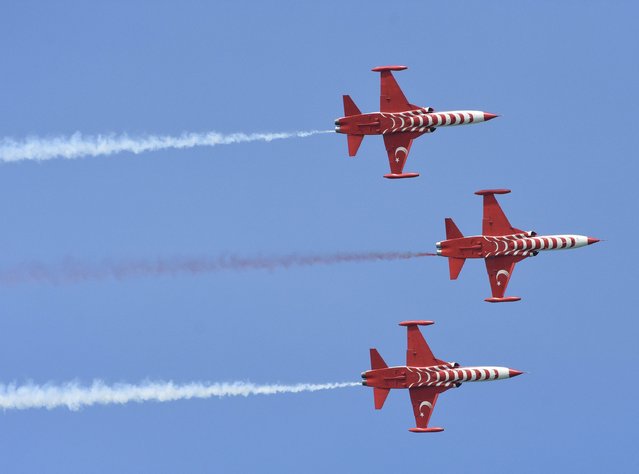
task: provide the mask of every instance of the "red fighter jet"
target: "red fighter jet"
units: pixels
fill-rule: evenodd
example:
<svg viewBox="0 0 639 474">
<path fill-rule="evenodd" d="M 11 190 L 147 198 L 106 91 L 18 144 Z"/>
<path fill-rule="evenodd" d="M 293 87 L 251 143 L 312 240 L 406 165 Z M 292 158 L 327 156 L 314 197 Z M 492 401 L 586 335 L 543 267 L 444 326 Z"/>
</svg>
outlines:
<svg viewBox="0 0 639 474">
<path fill-rule="evenodd" d="M 376 349 L 370 349 L 371 370 L 362 373 L 363 385 L 374 388 L 375 409 L 381 409 L 391 389 L 408 389 L 412 404 L 417 427 L 408 429 L 412 432 L 438 432 L 443 431 L 442 427 L 427 427 L 439 394 L 451 389 L 458 387 L 464 382 L 490 381 L 510 378 L 523 374 L 520 371 L 503 367 L 482 366 L 478 367 L 461 367 L 458 363 L 439 360 L 433 354 L 417 326 L 434 324 L 434 321 L 405 321 L 398 324 L 407 327 L 407 345 L 406 366 L 388 367 Z"/>
<path fill-rule="evenodd" d="M 437 255 L 448 257 L 449 261 L 450 280 L 456 280 L 467 258 L 484 258 L 493 296 L 484 300 L 493 303 L 519 301 L 521 297 L 504 297 L 505 292 L 516 263 L 536 255 L 541 251 L 569 249 L 583 247 L 600 241 L 597 239 L 580 235 L 561 235 L 539 236 L 533 231 L 525 231 L 512 227 L 496 199 L 494 195 L 511 193 L 506 189 L 476 191 L 475 194 L 483 196 L 483 216 L 482 235 L 476 236 L 464 237 L 451 218 L 445 218 L 446 240 L 436 243 Z"/>
<path fill-rule="evenodd" d="M 348 94 L 343 96 L 345 117 L 335 120 L 335 132 L 347 134 L 349 156 L 354 157 L 365 135 L 383 135 L 391 170 L 390 174 L 383 175 L 387 178 L 410 178 L 419 176 L 419 173 L 404 173 L 403 169 L 413 140 L 424 134 L 434 132 L 438 127 L 461 125 L 484 122 L 497 117 L 497 115 L 481 111 L 467 110 L 448 111 L 435 113 L 433 107 L 421 107 L 409 103 L 390 71 L 400 71 L 408 68 L 404 66 L 379 66 L 371 70 L 381 73 L 380 111 L 363 115 Z"/>
</svg>

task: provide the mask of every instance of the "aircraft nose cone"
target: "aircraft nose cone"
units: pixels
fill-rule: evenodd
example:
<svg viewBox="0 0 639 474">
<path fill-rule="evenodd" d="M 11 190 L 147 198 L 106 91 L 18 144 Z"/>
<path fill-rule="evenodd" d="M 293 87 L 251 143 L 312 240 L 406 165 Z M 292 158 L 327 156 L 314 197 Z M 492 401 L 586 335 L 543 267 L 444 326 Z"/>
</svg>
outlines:
<svg viewBox="0 0 639 474">
<path fill-rule="evenodd" d="M 513 369 L 509 369 L 509 377 L 511 378 L 522 374 L 524 372 Z"/>
<path fill-rule="evenodd" d="M 484 112 L 484 121 L 488 121 L 499 116 L 499 115 L 494 114 L 490 113 Z"/>
<path fill-rule="evenodd" d="M 599 242 L 600 240 L 595 238 L 589 237 L 587 239 L 587 244 L 590 245 Z"/>
</svg>

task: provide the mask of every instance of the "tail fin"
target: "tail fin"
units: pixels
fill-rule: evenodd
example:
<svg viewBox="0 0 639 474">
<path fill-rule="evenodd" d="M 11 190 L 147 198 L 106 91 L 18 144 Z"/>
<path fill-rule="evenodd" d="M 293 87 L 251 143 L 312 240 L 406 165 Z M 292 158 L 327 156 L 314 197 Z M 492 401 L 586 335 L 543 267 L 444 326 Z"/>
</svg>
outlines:
<svg viewBox="0 0 639 474">
<path fill-rule="evenodd" d="M 374 388 L 374 397 L 375 409 L 381 409 L 383 406 L 385 401 L 388 396 L 390 389 L 380 388 Z"/>
<path fill-rule="evenodd" d="M 388 367 L 387 365 L 381 356 L 376 349 L 372 348 L 370 350 L 371 370 L 387 368 Z"/>
<path fill-rule="evenodd" d="M 349 95 L 344 95 L 343 97 L 344 111 L 344 115 L 347 116 L 357 115 L 361 115 L 361 112 Z"/>
<path fill-rule="evenodd" d="M 350 134 L 348 135 L 347 135 L 349 155 L 351 157 L 355 156 L 363 140 L 364 136 L 365 135 L 354 135 Z"/>
<path fill-rule="evenodd" d="M 451 218 L 446 218 L 445 221 L 446 234 L 446 238 L 447 240 L 451 239 L 462 238 L 464 237 L 454 222 Z"/>
<path fill-rule="evenodd" d="M 457 279 L 462 269 L 466 259 L 464 258 L 449 257 L 449 265 L 450 279 L 455 280 Z"/>
</svg>

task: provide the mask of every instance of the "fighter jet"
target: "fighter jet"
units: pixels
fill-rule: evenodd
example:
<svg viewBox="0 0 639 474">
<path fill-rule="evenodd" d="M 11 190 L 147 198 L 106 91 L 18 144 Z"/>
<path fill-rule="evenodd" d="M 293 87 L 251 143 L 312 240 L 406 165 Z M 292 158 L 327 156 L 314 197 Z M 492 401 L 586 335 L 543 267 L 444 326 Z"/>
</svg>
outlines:
<svg viewBox="0 0 639 474">
<path fill-rule="evenodd" d="M 511 378 L 523 374 L 520 371 L 503 367 L 482 366 L 476 367 L 461 367 L 457 362 L 446 362 L 435 358 L 418 327 L 434 324 L 433 321 L 402 321 L 398 325 L 407 327 L 407 339 L 406 366 L 388 367 L 376 349 L 370 348 L 371 370 L 362 373 L 362 385 L 374 388 L 374 397 L 375 409 L 381 409 L 391 389 L 408 389 L 417 426 L 408 430 L 417 433 L 444 431 L 442 427 L 429 427 L 428 424 L 438 397 L 442 393 L 452 388 L 458 387 L 465 382 L 491 381 Z"/>
<path fill-rule="evenodd" d="M 445 218 L 446 240 L 436 243 L 437 255 L 448 257 L 450 280 L 456 280 L 467 258 L 484 258 L 493 296 L 484 300 L 492 303 L 517 301 L 522 298 L 513 296 L 508 297 L 504 296 L 508 284 L 514 270 L 515 264 L 542 251 L 577 248 L 600 242 L 595 238 L 578 235 L 561 235 L 539 236 L 533 231 L 525 231 L 512 227 L 496 199 L 494 195 L 511 193 L 508 189 L 479 190 L 475 194 L 483 196 L 483 216 L 482 235 L 464 237 L 451 218 Z"/>
<path fill-rule="evenodd" d="M 349 156 L 354 157 L 365 135 L 383 135 L 391 172 L 383 177 L 392 179 L 418 177 L 418 173 L 411 172 L 405 173 L 403 171 L 413 140 L 424 134 L 433 132 L 439 127 L 470 124 L 484 122 L 497 117 L 495 114 L 472 110 L 462 110 L 439 112 L 435 113 L 433 107 L 421 107 L 409 103 L 390 71 L 400 71 L 408 68 L 404 66 L 379 66 L 371 70 L 381 74 L 380 112 L 363 114 L 348 95 L 343 95 L 344 111 L 345 116 L 335 120 L 335 132 L 347 134 Z"/>
</svg>

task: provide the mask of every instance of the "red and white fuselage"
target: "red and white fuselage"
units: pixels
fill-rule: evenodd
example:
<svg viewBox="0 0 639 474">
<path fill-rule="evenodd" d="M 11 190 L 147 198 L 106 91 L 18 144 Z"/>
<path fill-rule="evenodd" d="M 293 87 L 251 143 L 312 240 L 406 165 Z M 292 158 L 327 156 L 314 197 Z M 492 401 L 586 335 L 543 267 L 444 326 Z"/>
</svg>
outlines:
<svg viewBox="0 0 639 474">
<path fill-rule="evenodd" d="M 471 124 L 484 122 L 496 117 L 497 115 L 481 111 L 471 110 L 464 110 L 436 112 L 430 107 L 423 107 L 403 112 L 378 112 L 342 117 L 336 120 L 335 131 L 339 133 L 361 135 L 382 135 L 411 132 L 420 133 L 429 133 L 440 127 Z"/>
<path fill-rule="evenodd" d="M 494 195 L 511 193 L 506 189 L 479 190 L 475 194 L 483 197 L 482 235 L 464 236 L 451 218 L 445 218 L 446 240 L 436 243 L 437 255 L 448 258 L 450 280 L 456 280 L 467 258 L 480 258 L 484 259 L 491 288 L 492 296 L 484 300 L 493 303 L 519 301 L 519 297 L 505 295 L 506 288 L 517 263 L 542 251 L 578 248 L 597 243 L 598 239 L 581 235 L 567 234 L 539 236 L 534 231 L 525 231 L 512 226 L 497 201 Z"/>
<path fill-rule="evenodd" d="M 490 381 L 508 379 L 519 375 L 523 372 L 505 367 L 482 366 L 474 367 L 462 367 L 454 362 L 447 362 L 436 358 L 419 330 L 419 326 L 432 325 L 433 321 L 421 320 L 417 321 L 404 321 L 398 324 L 407 328 L 406 365 L 389 367 L 375 348 L 370 349 L 371 369 L 361 374 L 364 386 L 373 387 L 375 409 L 381 409 L 391 389 L 408 389 L 416 423 L 416 427 L 408 429 L 412 432 L 422 433 L 443 431 L 443 427 L 429 427 L 429 421 L 439 395 L 452 388 L 458 387 L 465 382 Z"/>
<path fill-rule="evenodd" d="M 598 239 L 580 235 L 570 234 L 539 236 L 533 231 L 500 236 L 490 236 L 480 235 L 446 240 L 436 243 L 437 254 L 444 257 L 467 258 L 486 258 L 502 256 L 518 256 L 522 257 L 535 256 L 541 251 L 562 250 L 583 247 L 598 242 Z"/>
<path fill-rule="evenodd" d="M 420 107 L 409 102 L 394 78 L 392 71 L 406 70 L 406 66 L 380 66 L 372 69 L 380 74 L 380 106 L 377 112 L 363 113 L 348 94 L 343 96 L 344 116 L 335 120 L 335 132 L 347 135 L 348 156 L 355 157 L 365 135 L 382 135 L 389 162 L 390 172 L 383 177 L 391 179 L 413 178 L 420 174 L 412 172 L 404 172 L 404 166 L 410 152 L 413 140 L 425 134 L 433 132 L 440 127 L 471 124 L 484 122 L 496 117 L 497 115 L 481 111 L 471 110 L 460 110 L 437 112 L 431 107 Z"/>
<path fill-rule="evenodd" d="M 483 366 L 473 367 L 461 367 L 455 363 L 447 363 L 442 365 L 427 367 L 414 367 L 402 366 L 371 370 L 362 373 L 363 385 L 371 387 L 389 389 L 409 389 L 423 387 L 440 387 L 444 389 L 459 387 L 464 382 L 478 382 L 500 380 L 511 378 L 521 374 L 523 372 L 504 367 Z"/>
</svg>

